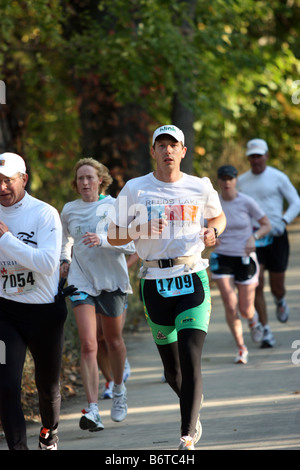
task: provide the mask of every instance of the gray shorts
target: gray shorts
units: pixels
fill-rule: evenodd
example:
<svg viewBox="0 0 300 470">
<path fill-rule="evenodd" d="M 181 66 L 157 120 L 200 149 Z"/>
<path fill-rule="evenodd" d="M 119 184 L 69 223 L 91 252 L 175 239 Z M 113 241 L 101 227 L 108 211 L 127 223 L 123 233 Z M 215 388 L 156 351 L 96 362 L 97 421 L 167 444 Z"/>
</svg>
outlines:
<svg viewBox="0 0 300 470">
<path fill-rule="evenodd" d="M 84 292 L 77 292 L 70 297 L 71 303 L 73 308 L 79 305 L 88 304 L 94 306 L 97 313 L 110 317 L 119 317 L 124 311 L 127 305 L 128 294 L 124 293 L 119 289 L 112 292 L 102 291 L 100 295 L 96 296 L 92 296 Z"/>
</svg>

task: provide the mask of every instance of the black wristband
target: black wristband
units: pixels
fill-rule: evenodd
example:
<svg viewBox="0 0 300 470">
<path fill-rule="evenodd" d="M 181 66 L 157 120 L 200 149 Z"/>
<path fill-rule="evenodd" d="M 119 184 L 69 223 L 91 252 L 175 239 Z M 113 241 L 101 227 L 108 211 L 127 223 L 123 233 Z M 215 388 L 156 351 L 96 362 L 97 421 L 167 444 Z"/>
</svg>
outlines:
<svg viewBox="0 0 300 470">
<path fill-rule="evenodd" d="M 217 229 L 218 228 L 213 227 L 215 234 L 215 238 L 218 238 L 219 234 L 219 233 Z"/>
</svg>

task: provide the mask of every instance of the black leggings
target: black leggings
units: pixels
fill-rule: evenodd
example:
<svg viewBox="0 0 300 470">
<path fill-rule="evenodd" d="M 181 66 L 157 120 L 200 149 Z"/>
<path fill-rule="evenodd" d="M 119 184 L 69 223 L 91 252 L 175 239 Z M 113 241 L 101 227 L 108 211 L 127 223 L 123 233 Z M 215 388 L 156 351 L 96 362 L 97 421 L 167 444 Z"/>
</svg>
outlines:
<svg viewBox="0 0 300 470">
<path fill-rule="evenodd" d="M 202 351 L 206 335 L 205 331 L 193 329 L 185 329 L 178 332 L 178 341 L 165 345 L 157 345 L 157 347 L 163 363 L 165 377 L 168 383 L 178 396 L 180 400 L 181 422 L 181 436 L 187 435 L 194 436 L 203 391 L 201 368 L 201 361 Z"/>
<path fill-rule="evenodd" d="M 35 379 L 39 397 L 39 404 L 42 424 L 45 428 L 53 430 L 57 428 L 59 419 L 61 398 L 59 383 L 63 342 L 63 328 L 67 313 L 65 301 L 48 304 L 24 304 L 0 298 L 0 339 L 5 345 L 6 356 L 5 363 L 0 364 L 0 415 L 7 443 L 10 450 L 27 450 L 26 425 L 21 404 L 21 387 L 23 370 L 27 347 L 31 352 L 35 366 Z"/>
</svg>

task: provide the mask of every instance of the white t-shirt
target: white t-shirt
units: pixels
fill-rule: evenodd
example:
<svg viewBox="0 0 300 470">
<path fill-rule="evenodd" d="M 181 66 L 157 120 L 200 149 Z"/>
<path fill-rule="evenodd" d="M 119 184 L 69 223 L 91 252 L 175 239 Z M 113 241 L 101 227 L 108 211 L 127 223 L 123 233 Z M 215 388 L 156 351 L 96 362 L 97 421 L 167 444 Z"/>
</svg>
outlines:
<svg viewBox="0 0 300 470">
<path fill-rule="evenodd" d="M 0 206 L 0 219 L 8 226 L 9 232 L 4 233 L 0 239 L 0 265 L 1 273 L 0 296 L 17 302 L 39 304 L 52 303 L 58 290 L 59 274 L 59 263 L 62 233 L 61 223 L 58 212 L 50 205 L 31 196 L 26 192 L 24 198 L 19 202 L 9 207 Z"/>
<path fill-rule="evenodd" d="M 254 198 L 265 213 L 269 219 L 272 226 L 274 228 L 281 222 L 283 217 L 286 221 L 288 223 L 292 222 L 295 217 L 297 217 L 300 211 L 300 199 L 296 190 L 287 176 L 282 172 L 268 165 L 265 170 L 260 174 L 253 174 L 251 170 L 248 171 L 238 177 L 237 186 L 238 190 Z M 283 215 L 285 199 L 289 206 Z"/>
<path fill-rule="evenodd" d="M 218 243 L 214 251 L 217 253 L 229 256 L 246 256 L 245 247 L 246 242 L 253 233 L 252 219 L 259 221 L 265 214 L 264 212 L 252 198 L 242 193 L 238 192 L 236 197 L 232 200 L 224 200 L 220 194 L 220 198 L 221 204 L 226 217 L 226 228 L 219 238 Z"/>
<path fill-rule="evenodd" d="M 149 220 L 160 217 L 166 218 L 168 224 L 159 237 L 143 238 L 138 238 L 135 243 L 137 253 L 141 259 L 148 260 L 171 259 L 182 256 L 198 255 L 198 260 L 194 268 L 191 272 L 195 272 L 204 269 L 208 266 L 208 260 L 201 257 L 201 253 L 205 247 L 203 239 L 204 220 L 219 216 L 222 210 L 218 194 L 207 177 L 200 178 L 183 173 L 181 178 L 173 183 L 162 182 L 155 177 L 152 172 L 147 175 L 132 179 L 126 183 L 119 195 L 115 204 L 115 224 L 120 227 L 128 227 L 133 220 L 143 212 Z M 149 268 L 143 277 L 150 279 L 164 278 L 182 275 L 184 271 L 184 265 L 179 265 L 172 268 Z"/>
<path fill-rule="evenodd" d="M 131 254 L 135 252 L 133 243 L 125 246 L 117 247 L 111 246 L 107 241 L 107 232 L 110 221 L 109 213 L 113 206 L 115 199 L 110 196 L 99 201 L 91 202 L 85 202 L 81 199 L 75 200 L 66 204 L 62 210 L 61 217 L 63 228 L 63 238 L 62 245 L 61 260 L 65 259 L 71 262 L 68 277 L 68 284 L 73 284 L 79 290 L 87 293 L 92 296 L 96 296 L 100 294 L 102 290 L 107 291 L 114 291 L 118 289 L 125 293 L 131 293 L 132 291 L 129 280 L 125 254 Z M 90 247 L 83 244 L 83 235 L 87 232 L 97 233 L 101 241 L 101 246 Z"/>
</svg>

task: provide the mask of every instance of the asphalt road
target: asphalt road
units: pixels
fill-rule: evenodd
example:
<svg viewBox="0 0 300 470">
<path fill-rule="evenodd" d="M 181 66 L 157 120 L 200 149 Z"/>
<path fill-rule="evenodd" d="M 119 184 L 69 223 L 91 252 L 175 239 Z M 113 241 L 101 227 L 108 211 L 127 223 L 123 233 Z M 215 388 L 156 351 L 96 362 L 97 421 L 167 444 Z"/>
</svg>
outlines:
<svg viewBox="0 0 300 470">
<path fill-rule="evenodd" d="M 196 450 L 300 450 L 300 226 L 300 222 L 290 225 L 291 256 L 289 268 L 286 276 L 287 298 L 290 308 L 290 318 L 288 324 L 281 324 L 276 320 L 274 304 L 268 288 L 266 288 L 270 324 L 276 339 L 276 347 L 269 349 L 261 349 L 251 341 L 247 326 L 244 321 L 245 341 L 249 350 L 249 361 L 247 365 L 234 365 L 236 349 L 231 335 L 225 322 L 223 306 L 216 288 L 212 288 L 212 316 L 203 356 L 204 404 L 201 415 L 203 434 Z M 161 381 L 162 370 L 160 361 L 147 326 L 137 333 L 126 335 L 126 341 L 131 369 L 131 376 L 127 382 L 128 402 L 128 417 L 121 423 L 115 423 L 110 418 L 111 400 L 100 401 L 101 414 L 105 429 L 97 433 L 82 431 L 78 425 L 82 409 L 86 404 L 84 397 L 78 396 L 63 403 L 59 431 L 59 450 L 102 450 L 102 458 L 113 459 L 120 458 L 123 450 L 129 451 L 129 455 L 136 455 L 143 450 L 164 456 L 177 449 L 180 436 L 180 421 L 178 399 L 167 384 Z M 37 438 L 40 424 L 28 424 L 28 441 L 30 449 L 37 450 Z M 0 439 L 0 450 L 7 449 L 5 439 Z M 107 460 L 106 464 L 125 463 Z M 171 463 L 163 460 L 156 463 Z M 127 463 L 136 466 L 133 461 Z"/>
</svg>

